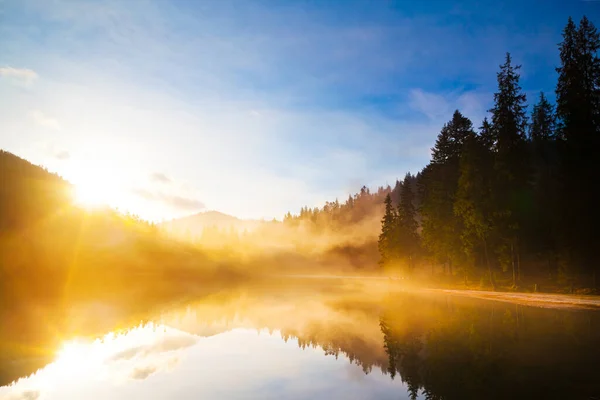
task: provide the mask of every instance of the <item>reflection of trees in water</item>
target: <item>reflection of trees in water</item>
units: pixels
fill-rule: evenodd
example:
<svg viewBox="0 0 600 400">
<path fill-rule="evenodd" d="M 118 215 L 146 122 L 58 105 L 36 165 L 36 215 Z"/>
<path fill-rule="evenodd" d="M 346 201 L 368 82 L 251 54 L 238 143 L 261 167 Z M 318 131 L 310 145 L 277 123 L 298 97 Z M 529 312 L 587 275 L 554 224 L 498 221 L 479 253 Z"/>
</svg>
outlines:
<svg viewBox="0 0 600 400">
<path fill-rule="evenodd" d="M 346 358 L 367 374 L 378 369 L 392 378 L 405 382 L 411 399 L 420 394 L 428 399 L 563 398 L 585 398 L 598 393 L 600 383 L 595 380 L 600 362 L 597 331 L 600 321 L 600 313 L 544 310 L 500 303 L 474 301 L 469 299 L 402 294 L 388 298 L 384 301 L 363 299 L 341 300 L 335 294 L 331 298 L 314 300 L 314 292 L 308 292 L 305 297 L 298 293 L 278 296 L 264 293 L 246 297 L 228 294 L 189 307 L 183 312 L 163 314 L 160 323 L 200 336 L 210 336 L 237 328 L 268 329 L 270 333 L 278 330 L 285 342 L 296 341 L 300 348 L 322 348 L 325 355 Z"/>
<path fill-rule="evenodd" d="M 600 364 L 599 339 L 593 328 L 598 325 L 599 313 L 561 312 L 501 304 L 458 304 L 454 302 L 416 300 L 404 297 L 393 302 L 394 306 L 383 314 L 380 324 L 389 361 L 389 372 L 393 377 L 397 372 L 408 387 L 412 399 L 420 390 L 426 399 L 476 399 L 535 398 L 586 399 L 600 393 L 600 382 L 598 375 Z"/>
<path fill-rule="evenodd" d="M 382 372 L 386 372 L 387 361 L 377 349 L 372 347 L 371 343 L 354 336 L 339 337 L 324 335 L 320 335 L 316 332 L 304 333 L 296 331 L 282 330 L 281 335 L 286 342 L 290 339 L 297 340 L 299 347 L 303 349 L 307 348 L 315 348 L 319 347 L 323 349 L 325 355 L 334 356 L 337 360 L 340 354 L 344 355 L 351 363 L 360 367 L 366 375 L 371 373 L 374 367 L 380 368 Z"/>
<path fill-rule="evenodd" d="M 420 393 L 428 399 L 481 398 L 551 398 L 586 398 L 579 395 L 595 393 L 600 385 L 593 380 L 600 363 L 600 349 L 595 347 L 600 341 L 593 332 L 600 322 L 600 314 L 587 312 L 568 312 L 525 307 L 517 305 L 448 297 L 430 297 L 404 294 L 389 298 L 382 303 L 376 301 L 344 302 L 342 307 L 331 307 L 332 302 L 323 301 L 316 307 L 303 298 L 278 298 L 276 310 L 264 299 L 254 299 L 251 304 L 237 305 L 230 303 L 227 311 L 211 309 L 196 314 L 203 324 L 211 324 L 207 315 L 219 316 L 218 321 L 229 329 L 239 327 L 278 330 L 285 341 L 296 340 L 300 348 L 322 348 L 325 354 L 337 357 L 343 355 L 368 374 L 375 368 L 405 383 L 412 398 Z M 377 309 L 366 307 L 365 303 L 378 305 Z"/>
</svg>

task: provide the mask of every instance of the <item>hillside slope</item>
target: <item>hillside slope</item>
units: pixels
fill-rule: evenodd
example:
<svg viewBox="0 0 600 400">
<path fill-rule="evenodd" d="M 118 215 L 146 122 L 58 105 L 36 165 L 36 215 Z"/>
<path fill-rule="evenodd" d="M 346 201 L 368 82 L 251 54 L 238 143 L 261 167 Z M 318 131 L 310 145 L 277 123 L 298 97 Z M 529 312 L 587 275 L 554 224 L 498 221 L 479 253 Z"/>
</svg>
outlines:
<svg viewBox="0 0 600 400">
<path fill-rule="evenodd" d="M 87 210 L 74 206 L 71 200 L 71 185 L 63 179 L 8 152 L 0 151 L 0 325 L 12 328 L 0 330 L 0 366 L 8 360 L 46 356 L 43 349 L 50 348 L 68 334 L 87 334 L 92 330 L 102 332 L 104 327 L 111 329 L 143 312 L 182 297 L 213 289 L 217 283 L 229 283 L 234 277 L 197 249 L 185 244 L 168 239 L 153 225 L 131 216 L 123 215 L 109 209 Z"/>
</svg>

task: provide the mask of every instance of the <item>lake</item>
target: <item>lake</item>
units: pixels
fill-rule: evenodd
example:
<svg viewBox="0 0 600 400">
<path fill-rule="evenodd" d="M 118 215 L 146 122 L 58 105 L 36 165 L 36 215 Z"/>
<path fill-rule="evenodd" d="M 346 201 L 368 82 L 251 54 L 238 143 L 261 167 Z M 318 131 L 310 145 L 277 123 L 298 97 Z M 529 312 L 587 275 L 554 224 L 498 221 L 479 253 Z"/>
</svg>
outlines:
<svg viewBox="0 0 600 400">
<path fill-rule="evenodd" d="M 64 338 L 53 350 L 49 360 L 14 359 L 13 382 L 1 382 L 0 399 L 22 400 L 45 399 L 351 399 L 549 399 L 600 399 L 600 312 L 592 310 L 561 310 L 470 298 L 454 295 L 407 291 L 391 283 L 354 280 L 316 280 L 308 279 L 276 280 L 218 290 L 212 294 L 166 306 L 137 321 L 108 333 L 89 333 Z"/>
</svg>

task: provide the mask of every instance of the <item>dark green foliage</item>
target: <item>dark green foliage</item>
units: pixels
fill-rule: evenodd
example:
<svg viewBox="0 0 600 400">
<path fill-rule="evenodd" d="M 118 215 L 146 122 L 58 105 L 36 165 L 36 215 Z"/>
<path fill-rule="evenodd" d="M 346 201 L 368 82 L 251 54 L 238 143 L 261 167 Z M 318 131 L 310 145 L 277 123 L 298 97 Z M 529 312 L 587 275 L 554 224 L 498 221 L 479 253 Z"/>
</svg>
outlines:
<svg viewBox="0 0 600 400">
<path fill-rule="evenodd" d="M 390 194 L 388 193 L 385 198 L 384 202 L 385 206 L 385 212 L 381 224 L 381 232 L 378 239 L 378 248 L 381 255 L 380 264 L 385 267 L 390 264 L 393 259 L 393 255 L 392 252 L 397 245 L 396 234 L 396 222 L 398 217 L 396 211 L 393 206 Z"/>
<path fill-rule="evenodd" d="M 559 46 L 561 63 L 557 70 L 556 107 L 541 93 L 538 101 L 533 107 L 530 122 L 527 117 L 526 97 L 520 86 L 519 65 L 513 65 L 509 52 L 497 75 L 498 86 L 489 120 L 485 118 L 478 134 L 474 133 L 471 122 L 458 111 L 442 129 L 432 149 L 432 160 L 418 175 L 420 204 L 417 215 L 410 219 L 419 222 L 419 236 L 423 243 L 419 268 L 432 274 L 438 265 L 450 277 L 460 276 L 466 282 L 488 282 L 494 288 L 500 284 L 516 287 L 530 287 L 541 282 L 545 285 L 596 287 L 600 278 L 600 264 L 596 250 L 600 245 L 600 191 L 596 187 L 600 179 L 597 155 L 600 143 L 600 36 L 592 23 L 584 16 L 578 27 L 570 18 L 563 32 L 563 41 Z M 401 234 L 397 242 L 397 259 L 409 258 L 413 248 L 402 243 Z M 398 210 L 398 226 L 407 225 L 400 222 L 404 211 Z M 403 190 L 397 198 L 400 206 L 404 205 Z"/>
<path fill-rule="evenodd" d="M 556 111 L 561 139 L 561 194 L 560 203 L 561 211 L 560 232 L 561 276 L 570 278 L 583 274 L 596 282 L 596 277 L 600 272 L 596 251 L 600 242 L 600 236 L 598 232 L 600 195 L 595 187 L 600 177 L 600 169 L 597 164 L 597 155 L 600 144 L 600 60 L 597 55 L 600 45 L 600 38 L 596 29 L 590 21 L 583 17 L 578 28 L 570 18 L 563 32 L 563 41 L 560 45 L 560 53 L 561 65 L 557 70 L 559 74 L 556 91 L 557 101 Z"/>
<path fill-rule="evenodd" d="M 553 105 L 548 101 L 543 92 L 541 92 L 540 95 L 539 102 L 534 105 L 530 123 L 529 136 L 530 140 L 535 143 L 547 142 L 555 139 L 556 127 L 556 119 Z"/>
<path fill-rule="evenodd" d="M 416 219 L 415 200 L 411 181 L 413 177 L 407 173 L 403 182 L 399 205 L 397 215 L 398 244 L 400 252 L 399 258 L 404 260 L 409 275 L 412 274 L 419 253 L 420 243 L 420 238 L 417 232 L 418 224 Z"/>
<path fill-rule="evenodd" d="M 495 207 L 493 215 L 495 228 L 499 238 L 496 248 L 501 264 L 506 269 L 510 268 L 513 273 L 513 285 L 516 286 L 518 277 L 517 264 L 521 233 L 525 216 L 529 210 L 528 205 L 528 194 L 529 168 L 526 144 L 526 130 L 527 122 L 526 113 L 525 96 L 521 91 L 518 71 L 521 66 L 513 66 L 509 52 L 497 76 L 498 84 L 498 91 L 494 95 L 494 106 L 490 111 L 492 115 L 492 133 L 495 140 L 494 157 L 494 181 L 492 185 L 492 195 Z"/>
<path fill-rule="evenodd" d="M 483 260 L 491 285 L 495 288 L 495 282 L 490 259 L 490 248 L 494 231 L 493 215 L 495 210 L 492 195 L 493 173 L 493 166 L 492 151 L 488 148 L 484 136 L 471 137 L 465 144 L 460 160 L 460 174 L 453 211 L 457 218 L 461 219 L 463 228 L 460 233 L 461 248 L 467 258 L 465 262 L 465 281 L 468 281 L 468 272 L 476 266 L 477 261 Z M 486 128 L 484 124 L 482 131 Z"/>
<path fill-rule="evenodd" d="M 423 243 L 436 261 L 447 264 L 450 268 L 453 264 L 460 265 L 463 260 L 460 243 L 460 233 L 462 229 L 462 220 L 456 216 L 453 210 L 460 172 L 459 165 L 461 154 L 466 141 L 475 135 L 471 121 L 465 117 L 457 110 L 454 114 L 452 120 L 445 124 L 440 133 L 432 150 L 432 162 L 424 169 L 420 181 L 420 186 L 422 199 L 420 212 L 423 218 L 422 229 Z"/>
</svg>

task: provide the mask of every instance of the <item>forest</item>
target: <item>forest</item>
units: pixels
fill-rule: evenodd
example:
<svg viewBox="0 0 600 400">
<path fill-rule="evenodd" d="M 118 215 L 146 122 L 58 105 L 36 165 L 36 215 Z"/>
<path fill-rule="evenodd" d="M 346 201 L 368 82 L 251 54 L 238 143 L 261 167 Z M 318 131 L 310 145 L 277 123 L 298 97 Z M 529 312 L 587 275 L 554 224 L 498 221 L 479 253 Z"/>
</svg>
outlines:
<svg viewBox="0 0 600 400">
<path fill-rule="evenodd" d="M 379 267 L 408 279 L 420 279 L 470 287 L 509 288 L 530 291 L 597 291 L 600 267 L 595 249 L 599 246 L 600 200 L 596 185 L 600 180 L 597 152 L 600 147 L 600 37 L 592 23 L 584 16 L 578 25 L 570 18 L 562 33 L 563 40 L 558 47 L 560 55 L 554 105 L 543 92 L 535 99 L 529 117 L 527 98 L 520 84 L 519 65 L 514 65 L 509 52 L 497 75 L 497 88 L 489 114 L 477 127 L 457 109 L 442 128 L 433 147 L 431 161 L 417 174 L 408 174 L 392 188 L 388 186 L 372 193 L 366 188 L 343 204 L 329 202 L 321 209 L 303 208 L 298 216 L 288 214 L 284 221 L 291 225 L 306 220 L 319 231 L 325 226 L 334 230 L 378 213 L 383 214 L 377 245 L 380 257 Z"/>
<path fill-rule="evenodd" d="M 2 182 L 0 189 L 0 298 L 4 322 L 12 315 L 21 315 L 12 333 L 19 336 L 43 309 L 64 310 L 53 315 L 59 325 L 66 305 L 100 300 L 140 308 L 202 289 L 194 282 L 227 284 L 263 273 L 341 273 L 393 275 L 422 285 L 435 286 L 589 293 L 597 290 L 600 267 L 595 249 L 600 245 L 598 227 L 600 220 L 599 195 L 595 185 L 600 179 L 595 153 L 600 146 L 600 38 L 594 25 L 585 17 L 577 24 L 570 18 L 562 34 L 554 105 L 543 92 L 535 99 L 530 117 L 527 113 L 527 100 L 519 81 L 519 68 L 508 53 L 497 75 L 498 85 L 489 114 L 477 127 L 458 110 L 442 128 L 433 147 L 431 162 L 415 174 L 407 174 L 401 182 L 372 191 L 366 187 L 344 201 L 327 202 L 322 208 L 303 208 L 298 215 L 286 214 L 282 221 L 263 221 L 250 232 L 228 231 L 227 235 L 208 228 L 201 237 L 186 241 L 169 235 L 159 226 L 110 209 L 86 210 L 73 206 L 69 182 L 4 150 L 0 155 Z"/>
</svg>

